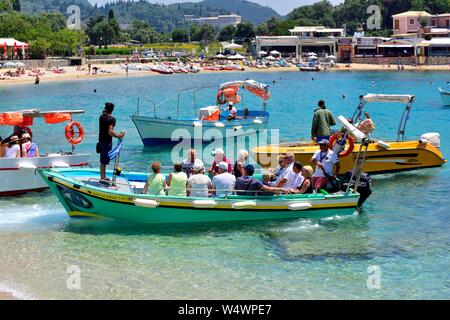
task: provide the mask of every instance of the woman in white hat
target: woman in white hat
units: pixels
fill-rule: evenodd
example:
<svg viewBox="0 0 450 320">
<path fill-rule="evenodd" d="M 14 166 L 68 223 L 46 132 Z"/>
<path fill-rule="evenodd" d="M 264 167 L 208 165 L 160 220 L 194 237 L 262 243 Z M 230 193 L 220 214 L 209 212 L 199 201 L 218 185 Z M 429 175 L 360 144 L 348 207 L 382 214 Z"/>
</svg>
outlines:
<svg viewBox="0 0 450 320">
<path fill-rule="evenodd" d="M 10 137 L 5 153 L 5 158 L 19 158 L 20 156 L 20 151 L 19 140 L 18 136 L 14 135 L 15 136 Z"/>
</svg>

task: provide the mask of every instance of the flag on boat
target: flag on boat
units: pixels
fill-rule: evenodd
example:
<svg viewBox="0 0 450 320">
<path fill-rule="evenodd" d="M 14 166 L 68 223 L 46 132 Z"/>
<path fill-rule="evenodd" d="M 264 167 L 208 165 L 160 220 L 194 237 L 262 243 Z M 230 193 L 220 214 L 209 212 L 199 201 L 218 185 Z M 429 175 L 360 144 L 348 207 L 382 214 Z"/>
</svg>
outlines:
<svg viewBox="0 0 450 320">
<path fill-rule="evenodd" d="M 114 160 L 121 151 L 123 143 L 120 139 L 119 142 L 115 148 L 110 151 L 109 151 L 108 155 L 111 161 Z"/>
</svg>

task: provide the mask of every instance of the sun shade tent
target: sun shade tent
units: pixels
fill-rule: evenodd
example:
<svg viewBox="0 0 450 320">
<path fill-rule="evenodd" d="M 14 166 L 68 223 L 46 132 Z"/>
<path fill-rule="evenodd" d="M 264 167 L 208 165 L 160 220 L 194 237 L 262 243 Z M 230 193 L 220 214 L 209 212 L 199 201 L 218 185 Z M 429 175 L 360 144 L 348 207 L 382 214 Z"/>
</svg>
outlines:
<svg viewBox="0 0 450 320">
<path fill-rule="evenodd" d="M 241 60 L 245 59 L 245 57 L 239 54 L 237 54 L 233 56 L 229 56 L 228 59 L 233 60 Z"/>
<path fill-rule="evenodd" d="M 274 50 L 269 53 L 272 55 L 279 55 L 282 53 L 278 52 L 280 51 Z"/>
<path fill-rule="evenodd" d="M 257 82 L 258 81 L 252 80 L 246 80 L 244 81 L 237 81 L 229 82 L 225 83 L 220 86 L 220 90 L 223 90 L 227 88 L 231 88 L 234 87 L 238 89 L 243 88 L 255 95 L 259 97 L 265 102 L 266 102 L 270 99 L 271 95 L 269 86 L 265 84 Z"/>
<path fill-rule="evenodd" d="M 243 47 L 242 45 L 236 44 L 233 42 L 229 44 L 224 46 L 225 49 L 232 49 L 230 50 L 237 49 L 242 49 Z"/>
<path fill-rule="evenodd" d="M 365 96 L 364 95 L 363 100 L 366 102 L 382 102 L 401 103 L 405 103 L 405 104 L 410 102 L 416 97 L 413 95 L 398 95 L 378 94 L 369 94 Z"/>
</svg>

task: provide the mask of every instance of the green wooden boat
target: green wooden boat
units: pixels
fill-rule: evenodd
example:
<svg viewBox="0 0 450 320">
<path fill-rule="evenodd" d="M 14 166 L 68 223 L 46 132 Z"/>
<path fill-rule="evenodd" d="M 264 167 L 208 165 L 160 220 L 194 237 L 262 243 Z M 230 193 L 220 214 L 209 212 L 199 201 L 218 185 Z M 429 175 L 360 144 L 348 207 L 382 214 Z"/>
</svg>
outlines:
<svg viewBox="0 0 450 320">
<path fill-rule="evenodd" d="M 341 192 L 332 194 L 322 193 L 303 195 L 271 195 L 243 196 L 231 195 L 221 198 L 206 198 L 155 196 L 141 193 L 147 177 L 145 173 L 122 172 L 117 179 L 115 186 L 101 184 L 98 179 L 99 171 L 95 169 L 43 169 L 38 172 L 48 184 L 52 192 L 56 195 L 67 212 L 72 217 L 94 217 L 152 224 L 177 223 L 197 223 L 237 221 L 271 220 L 305 218 L 319 218 L 338 215 L 350 215 L 354 213 L 360 195 L 352 190 L 347 193 Z"/>
</svg>

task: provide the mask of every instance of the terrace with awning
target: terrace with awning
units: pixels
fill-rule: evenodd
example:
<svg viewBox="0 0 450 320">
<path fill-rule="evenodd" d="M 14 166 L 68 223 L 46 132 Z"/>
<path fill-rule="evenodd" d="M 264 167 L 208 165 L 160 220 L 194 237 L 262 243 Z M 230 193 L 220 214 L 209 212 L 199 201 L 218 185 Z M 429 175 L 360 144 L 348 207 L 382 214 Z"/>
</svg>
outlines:
<svg viewBox="0 0 450 320">
<path fill-rule="evenodd" d="M 2 59 L 6 60 L 10 58 L 15 59 L 20 59 L 18 58 L 24 59 L 26 55 L 26 50 L 29 49 L 29 44 L 25 42 L 20 41 L 13 38 L 0 38 L 0 59 Z"/>
</svg>

